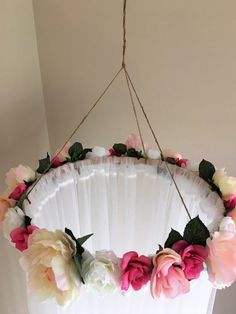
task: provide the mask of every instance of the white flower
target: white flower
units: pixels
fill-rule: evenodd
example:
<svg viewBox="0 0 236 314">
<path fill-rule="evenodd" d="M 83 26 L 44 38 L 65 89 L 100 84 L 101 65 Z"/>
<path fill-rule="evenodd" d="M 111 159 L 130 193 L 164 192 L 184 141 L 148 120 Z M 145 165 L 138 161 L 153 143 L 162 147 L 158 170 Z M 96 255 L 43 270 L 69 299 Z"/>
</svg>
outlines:
<svg viewBox="0 0 236 314">
<path fill-rule="evenodd" d="M 151 159 L 160 159 L 160 152 L 158 150 L 154 149 L 150 149 L 146 151 L 147 157 Z"/>
<path fill-rule="evenodd" d="M 99 157 L 104 157 L 109 155 L 108 149 L 107 151 L 105 148 L 97 146 L 95 146 L 92 150 L 92 152 L 88 152 L 86 155 L 86 157 L 90 159 L 90 158 Z"/>
<path fill-rule="evenodd" d="M 219 169 L 218 171 L 217 169 L 213 177 L 213 181 L 219 188 L 222 194 L 224 199 L 228 197 L 232 194 L 236 194 L 236 178 L 234 177 L 228 177 L 224 169 Z"/>
<path fill-rule="evenodd" d="M 235 229 L 236 227 L 234 222 L 232 218 L 230 217 L 224 217 L 221 222 L 219 228 L 220 231 L 222 231 L 235 232 L 236 231 Z"/>
<path fill-rule="evenodd" d="M 5 215 L 5 217 L 2 226 L 4 236 L 10 241 L 11 240 L 10 235 L 11 231 L 12 231 L 17 228 L 20 227 L 24 226 L 25 222 L 24 216 L 26 215 L 24 213 L 20 208 L 16 207 L 14 208 L 9 208 Z"/>
<path fill-rule="evenodd" d="M 120 267 L 120 259 L 115 255 L 113 251 L 97 251 L 94 258 L 91 254 L 86 252 L 83 254 L 82 269 L 82 275 L 86 285 L 91 288 L 103 292 L 111 292 L 115 290 L 120 287 L 121 274 Z"/>
<path fill-rule="evenodd" d="M 81 280 L 73 259 L 76 251 L 75 242 L 65 233 L 59 230 L 52 232 L 45 229 L 40 229 L 35 231 L 29 238 L 28 249 L 23 252 L 22 257 L 20 261 L 21 265 L 27 274 L 29 289 L 42 301 L 54 297 L 59 305 L 66 306 L 76 299 L 79 292 L 81 284 Z"/>
</svg>

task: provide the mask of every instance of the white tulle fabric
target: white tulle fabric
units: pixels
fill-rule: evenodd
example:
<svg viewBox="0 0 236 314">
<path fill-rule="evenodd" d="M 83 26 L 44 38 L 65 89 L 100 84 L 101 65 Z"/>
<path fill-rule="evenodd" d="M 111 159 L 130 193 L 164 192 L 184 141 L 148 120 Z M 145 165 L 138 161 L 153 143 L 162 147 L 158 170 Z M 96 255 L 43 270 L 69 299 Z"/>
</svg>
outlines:
<svg viewBox="0 0 236 314">
<path fill-rule="evenodd" d="M 104 249 L 112 249 L 119 256 L 130 250 L 135 250 L 141 254 L 154 254 L 159 244 L 163 245 L 171 228 L 182 232 L 188 221 L 188 217 L 163 162 L 157 161 L 150 161 L 146 162 L 130 158 L 122 158 L 111 157 L 80 161 L 75 164 L 67 164 L 50 172 L 44 176 L 30 196 L 32 204 L 26 207 L 27 214 L 33 217 L 33 223 L 39 227 L 44 227 L 50 230 L 70 228 L 77 237 L 90 233 L 95 235 L 85 244 L 86 248 L 92 252 Z M 165 299 L 153 300 L 150 295 L 149 286 L 138 292 L 133 292 L 123 295 L 118 293 L 106 296 L 83 290 L 79 299 L 64 311 L 52 299 L 39 304 L 30 294 L 28 300 L 29 314 L 40 314 L 44 313 L 57 314 L 67 313 L 72 314 L 82 313 L 91 314 L 138 314 L 149 313 L 174 314 L 178 313 L 185 314 L 211 314 L 215 296 L 215 292 L 208 281 L 206 272 L 202 272 L 201 279 L 191 282 L 191 292 L 172 300 Z M 217 225 L 222 218 L 224 209 L 222 201 L 217 194 L 211 191 L 206 183 L 193 172 L 174 166 L 170 166 L 192 217 L 199 215 L 211 231 L 215 229 Z"/>
</svg>

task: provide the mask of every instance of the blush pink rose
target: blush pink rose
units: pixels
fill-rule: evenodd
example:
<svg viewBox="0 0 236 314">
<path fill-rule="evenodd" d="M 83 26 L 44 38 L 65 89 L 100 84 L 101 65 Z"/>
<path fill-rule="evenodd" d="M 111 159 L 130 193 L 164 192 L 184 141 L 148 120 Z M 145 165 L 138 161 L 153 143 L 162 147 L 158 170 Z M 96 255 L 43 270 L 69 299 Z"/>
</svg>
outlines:
<svg viewBox="0 0 236 314">
<path fill-rule="evenodd" d="M 39 229 L 35 226 L 31 225 L 30 224 L 27 228 L 19 227 L 15 229 L 10 233 L 11 241 L 11 242 L 15 244 L 16 249 L 17 249 L 22 252 L 28 248 L 28 239 L 31 234 L 36 230 Z"/>
<path fill-rule="evenodd" d="M 11 201 L 3 197 L 0 197 L 0 226 L 2 226 L 2 223 L 5 217 L 6 211 L 7 213 L 8 207 L 9 209 L 12 205 Z"/>
<path fill-rule="evenodd" d="M 140 136 L 134 134 L 130 134 L 125 142 L 126 145 L 128 149 L 133 148 L 138 151 L 142 150 L 142 142 Z"/>
<path fill-rule="evenodd" d="M 172 158 L 178 160 L 182 160 L 183 158 L 181 157 L 183 156 L 178 153 L 176 153 L 169 149 L 164 149 L 162 153 L 164 158 Z"/>
<path fill-rule="evenodd" d="M 152 264 L 151 259 L 143 255 L 139 256 L 136 252 L 132 251 L 131 251 L 124 254 L 121 262 L 122 280 L 121 289 L 127 291 L 131 285 L 134 290 L 138 290 L 150 280 L 152 268 Z"/>
<path fill-rule="evenodd" d="M 188 292 L 190 288 L 190 283 L 186 278 L 184 273 L 182 269 L 182 263 L 181 256 L 173 250 L 168 248 L 163 250 L 153 257 L 154 270 L 153 268 L 151 279 L 151 285 L 150 287 L 153 298 L 159 298 L 162 294 L 168 298 L 174 298 L 177 296 Z"/>
<path fill-rule="evenodd" d="M 215 232 L 212 239 L 208 238 L 207 241 L 208 253 L 208 257 L 206 261 L 208 271 L 209 279 L 214 285 L 215 287 L 219 289 L 230 286 L 236 279 L 236 233 L 228 231 L 221 231 L 219 232 Z"/>
<path fill-rule="evenodd" d="M 197 244 L 190 245 L 184 240 L 180 240 L 173 245 L 172 248 L 175 251 L 181 256 L 183 265 L 182 268 L 186 278 L 189 280 L 195 279 L 199 278 L 200 274 L 204 267 L 203 268 L 203 263 L 204 263 L 207 257 L 207 251 L 205 247 Z"/>
<path fill-rule="evenodd" d="M 9 196 L 9 198 L 15 200 L 19 200 L 24 192 L 27 190 L 27 185 L 24 183 L 22 183 L 18 185 Z"/>
<path fill-rule="evenodd" d="M 128 149 L 134 148 L 136 151 L 141 151 L 143 150 L 142 141 L 139 135 L 131 134 L 130 134 L 125 142 L 126 145 Z M 145 151 L 151 150 L 152 148 L 153 147 L 149 144 L 145 144 L 144 147 L 145 147 Z"/>
<path fill-rule="evenodd" d="M 226 209 L 232 210 L 233 209 L 236 207 L 236 194 L 232 194 L 234 195 L 230 195 L 230 197 L 224 202 Z"/>
</svg>

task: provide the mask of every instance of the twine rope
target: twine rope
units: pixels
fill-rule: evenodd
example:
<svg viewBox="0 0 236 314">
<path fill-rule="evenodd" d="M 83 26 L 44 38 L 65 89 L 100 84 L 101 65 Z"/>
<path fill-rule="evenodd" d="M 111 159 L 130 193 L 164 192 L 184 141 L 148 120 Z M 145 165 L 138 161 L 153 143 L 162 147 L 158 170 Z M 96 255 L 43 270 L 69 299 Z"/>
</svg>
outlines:
<svg viewBox="0 0 236 314">
<path fill-rule="evenodd" d="M 54 156 L 55 159 L 62 151 L 72 138 L 77 132 L 87 119 L 91 113 L 109 89 L 118 76 L 123 71 L 125 76 L 125 80 L 128 88 L 130 99 L 133 111 L 137 126 L 143 149 L 144 155 L 146 158 L 146 153 L 142 134 L 139 120 L 133 96 L 133 92 L 150 130 L 161 155 L 161 157 L 165 164 L 170 177 L 173 182 L 181 201 L 188 216 L 191 221 L 191 216 L 183 197 L 169 166 L 163 155 L 163 151 L 155 133 L 147 114 L 141 101 L 137 91 L 133 82 L 128 72 L 125 61 L 126 61 L 126 44 L 127 46 L 126 32 L 127 0 L 123 0 L 123 35 L 122 58 L 121 67 L 112 79 L 105 88 L 101 94 L 96 100 L 89 110 L 78 124 L 73 131 L 66 140 L 61 148 Z M 29 190 L 26 195 L 28 201 L 30 202 L 28 197 L 33 190 L 42 178 L 48 171 L 51 167 L 53 163 L 53 158 L 49 165 L 41 175 L 37 179 L 33 184 Z"/>
</svg>

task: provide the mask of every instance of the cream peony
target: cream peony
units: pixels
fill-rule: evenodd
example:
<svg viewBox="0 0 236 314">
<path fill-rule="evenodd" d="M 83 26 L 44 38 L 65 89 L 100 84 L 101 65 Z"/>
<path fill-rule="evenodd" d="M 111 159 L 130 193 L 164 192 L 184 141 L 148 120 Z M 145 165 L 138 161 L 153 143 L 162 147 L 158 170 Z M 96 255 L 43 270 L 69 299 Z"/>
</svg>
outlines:
<svg viewBox="0 0 236 314">
<path fill-rule="evenodd" d="M 3 233 L 6 238 L 10 241 L 11 241 L 10 233 L 15 229 L 19 227 L 23 227 L 25 223 L 25 217 L 24 213 L 20 208 L 16 207 L 14 208 L 9 208 L 5 215 L 4 222 L 3 220 L 2 227 Z"/>
<path fill-rule="evenodd" d="M 95 146 L 92 150 L 92 152 L 88 152 L 86 155 L 87 158 L 102 157 L 109 156 L 109 151 L 102 147 Z"/>
<path fill-rule="evenodd" d="M 213 180 L 214 184 L 218 186 L 221 192 L 224 199 L 228 199 L 229 196 L 233 194 L 236 194 L 236 178 L 234 177 L 228 177 L 224 169 L 218 169 L 220 170 L 216 170 L 215 175 L 214 173 Z"/>
<path fill-rule="evenodd" d="M 38 229 L 29 238 L 28 249 L 23 252 L 23 255 L 20 261 L 23 268 L 26 272 L 28 276 L 28 284 L 30 291 L 38 297 L 40 301 L 55 297 L 57 302 L 60 306 L 65 306 L 72 302 L 78 295 L 79 290 L 81 283 L 80 277 L 75 265 L 73 258 L 76 252 L 75 242 L 65 233 L 59 230 L 52 232 L 45 229 Z"/>
<path fill-rule="evenodd" d="M 97 251 L 94 257 L 86 251 L 83 255 L 82 268 L 82 275 L 86 285 L 91 288 L 103 292 L 111 292 L 115 290 L 120 287 L 121 278 L 120 263 L 119 258 L 115 255 L 113 251 Z"/>
<path fill-rule="evenodd" d="M 11 192 L 20 184 L 25 182 L 23 181 L 30 182 L 31 182 L 35 180 L 36 175 L 34 171 L 29 167 L 27 166 L 19 165 L 19 166 L 15 168 L 11 168 L 7 174 L 6 175 L 5 180 L 7 185 L 10 192 Z"/>
</svg>

